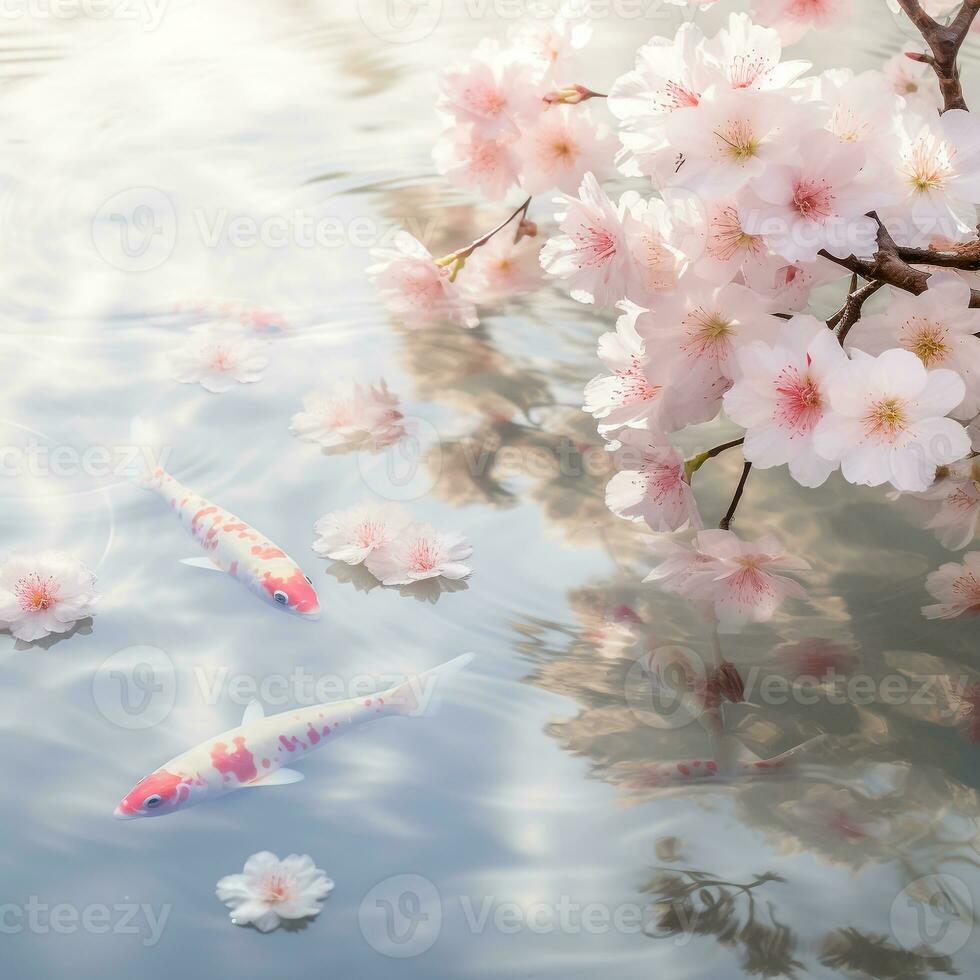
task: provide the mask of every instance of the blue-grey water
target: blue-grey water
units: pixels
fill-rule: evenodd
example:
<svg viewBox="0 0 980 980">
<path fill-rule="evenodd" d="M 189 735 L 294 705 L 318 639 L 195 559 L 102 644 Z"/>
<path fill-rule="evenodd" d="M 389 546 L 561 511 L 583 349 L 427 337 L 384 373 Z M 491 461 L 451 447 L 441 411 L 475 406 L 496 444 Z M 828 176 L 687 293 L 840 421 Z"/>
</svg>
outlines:
<svg viewBox="0 0 980 980">
<path fill-rule="evenodd" d="M 831 481 L 805 492 L 780 471 L 753 474 L 738 519 L 747 535 L 773 530 L 811 561 L 810 603 L 790 603 L 772 622 L 724 639 L 726 655 L 748 678 L 779 670 L 778 645 L 820 636 L 846 647 L 873 681 L 872 696 L 732 707 L 727 721 L 752 750 L 765 757 L 824 733 L 827 752 L 788 779 L 679 789 L 643 787 L 644 764 L 709 754 L 701 726 L 655 726 L 627 695 L 631 663 L 658 643 L 710 650 L 707 628 L 684 602 L 639 583 L 651 566 L 646 535 L 606 511 L 601 494 L 609 472 L 591 421 L 577 409 L 583 384 L 596 373 L 595 339 L 610 323 L 551 288 L 483 312 L 480 329 L 409 332 L 392 323 L 364 271 L 394 225 L 408 226 L 440 255 L 494 225 L 501 212 L 449 189 L 432 171 L 436 71 L 487 35 L 503 37 L 519 4 L 160 1 L 54 18 L 40 6 L 0 20 L 0 289 L 4 470 L 0 483 L 3 552 L 59 547 L 96 569 L 104 598 L 97 619 L 57 643 L 27 646 L 1 636 L 0 976 L 95 978 L 519 977 L 732 980 L 745 976 L 916 978 L 980 972 L 970 902 L 980 902 L 977 736 L 940 681 L 978 680 L 975 621 L 925 622 L 923 577 L 950 556 L 884 492 Z M 141 776 L 192 745 L 235 725 L 256 690 L 272 712 L 300 704 L 317 689 L 351 692 L 380 675 L 425 670 L 466 650 L 478 655 L 427 719 L 378 721 L 309 759 L 302 784 L 239 794 L 162 819 L 115 822 L 112 808 Z M 71 455 L 125 444 L 135 414 L 163 435 L 175 477 L 250 522 L 296 557 L 314 579 L 325 615 L 314 624 L 279 613 L 227 578 L 178 564 L 196 549 L 161 501 Z M 388 496 L 403 499 L 416 517 L 466 534 L 474 549 L 469 587 L 428 600 L 393 590 L 363 590 L 311 553 L 313 521 L 329 511 Z M 325 456 L 287 431 L 306 391 L 383 377 L 414 424 L 422 454 Z M 170 380 L 166 359 L 201 318 L 186 306 L 228 303 L 275 310 L 290 326 L 272 339 L 262 382 L 217 395 Z M 213 887 L 257 851 L 309 853 L 337 884 L 316 921 L 266 935 L 231 925 Z M 672 32 L 683 9 L 614 4 L 595 23 L 592 88 L 608 86 L 650 34 Z M 798 46 L 820 66 L 878 67 L 904 38 L 884 3 L 861 0 L 854 30 Z M 725 457 L 699 475 L 704 514 L 722 513 L 740 464 Z M 143 201 L 159 235 L 113 221 Z M 895 676 L 924 696 L 885 697 L 882 681 Z M 545 226 L 550 205 L 538 201 L 530 214 Z"/>
</svg>

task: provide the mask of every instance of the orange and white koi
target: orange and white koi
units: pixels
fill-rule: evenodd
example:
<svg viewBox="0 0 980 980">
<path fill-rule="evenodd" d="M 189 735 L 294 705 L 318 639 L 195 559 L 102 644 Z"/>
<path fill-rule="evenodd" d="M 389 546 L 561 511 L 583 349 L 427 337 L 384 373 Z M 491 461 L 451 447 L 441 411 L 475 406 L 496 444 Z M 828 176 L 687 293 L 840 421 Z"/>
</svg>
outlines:
<svg viewBox="0 0 980 980">
<path fill-rule="evenodd" d="M 224 571 L 266 600 L 280 608 L 308 619 L 318 619 L 320 609 L 317 594 L 311 580 L 283 550 L 238 517 L 185 487 L 160 466 L 154 466 L 135 479 L 137 485 L 154 491 L 166 500 L 179 517 L 184 526 L 205 552 L 205 556 L 181 559 L 182 563 L 196 567 Z"/>
<path fill-rule="evenodd" d="M 366 722 L 393 715 L 422 716 L 431 701 L 436 682 L 467 665 L 474 655 L 465 654 L 373 696 L 326 703 L 266 717 L 258 701 L 251 701 L 245 710 L 241 725 L 206 741 L 176 757 L 138 782 L 116 807 L 115 816 L 123 820 L 169 814 L 243 788 L 283 785 L 301 781 L 305 776 L 289 767 L 325 744 Z"/>
</svg>

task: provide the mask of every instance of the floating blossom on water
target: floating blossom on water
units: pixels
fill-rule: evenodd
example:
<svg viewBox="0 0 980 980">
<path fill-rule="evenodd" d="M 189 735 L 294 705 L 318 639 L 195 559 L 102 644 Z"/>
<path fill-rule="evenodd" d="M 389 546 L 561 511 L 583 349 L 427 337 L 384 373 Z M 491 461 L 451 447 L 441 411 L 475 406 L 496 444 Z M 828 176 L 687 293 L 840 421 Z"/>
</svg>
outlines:
<svg viewBox="0 0 980 980">
<path fill-rule="evenodd" d="M 450 268 L 439 265 L 423 244 L 404 230 L 395 237 L 394 247 L 374 250 L 371 254 L 380 261 L 367 270 L 380 289 L 391 312 L 402 319 L 404 326 L 411 328 L 426 327 L 445 322 L 464 327 L 475 327 L 479 321 L 472 303 L 467 299 L 457 283 L 451 280 Z"/>
<path fill-rule="evenodd" d="M 593 174 L 588 172 L 582 181 L 577 197 L 563 196 L 554 202 L 564 209 L 555 214 L 562 234 L 549 239 L 541 251 L 541 264 L 550 275 L 568 280 L 570 294 L 576 301 L 609 307 L 624 299 L 642 300 L 649 291 L 670 289 L 676 283 L 679 258 L 676 252 L 664 239 L 660 230 L 670 228 L 666 206 L 659 202 L 641 205 L 635 194 L 624 195 L 617 205 L 603 192 Z"/>
<path fill-rule="evenodd" d="M 81 620 L 94 615 L 99 596 L 95 589 L 96 577 L 83 563 L 58 551 L 48 550 L 32 555 L 12 555 L 0 564 L 0 623 L 18 639 L 29 642 L 44 638 L 50 634 L 61 634 L 69 631 Z"/>
<path fill-rule="evenodd" d="M 885 314 L 862 316 L 849 336 L 850 342 L 867 353 L 876 355 L 897 346 L 917 355 L 927 369 L 946 368 L 956 372 L 965 384 L 965 399 L 949 413 L 956 419 L 971 420 L 980 412 L 980 336 L 980 310 L 970 308 L 971 290 L 968 282 L 953 274 L 937 272 L 929 276 L 927 289 L 918 296 L 900 290 L 891 290 L 891 302 Z"/>
<path fill-rule="evenodd" d="M 372 552 L 365 561 L 365 566 L 384 585 L 408 585 L 419 581 L 440 577 L 454 580 L 465 579 L 473 570 L 463 563 L 472 553 L 472 548 L 460 533 L 445 534 L 426 524 L 417 523 L 408 525 L 384 547 Z"/>
<path fill-rule="evenodd" d="M 906 350 L 887 350 L 876 358 L 854 349 L 850 362 L 842 367 L 828 385 L 829 410 L 818 423 L 812 439 L 816 452 L 826 460 L 840 460 L 842 474 L 849 483 L 876 486 L 889 482 L 898 490 L 923 491 L 934 482 L 936 467 L 958 461 L 970 451 L 970 440 L 963 426 L 945 416 L 961 402 L 966 391 L 962 379 L 952 371 L 941 369 L 929 372 L 918 357 Z"/>
<path fill-rule="evenodd" d="M 608 482 L 605 494 L 606 503 L 612 512 L 626 519 L 645 522 L 653 531 L 670 532 L 702 527 L 695 498 L 685 471 L 685 461 L 669 442 L 653 433 L 637 430 L 623 429 L 617 435 L 617 440 L 608 446 L 619 472 Z"/>
<path fill-rule="evenodd" d="M 837 466 L 837 461 L 823 459 L 814 452 L 813 437 L 815 428 L 828 409 L 828 383 L 848 361 L 834 333 L 814 317 L 800 314 L 781 327 L 773 345 L 754 343 L 737 350 L 738 380 L 724 396 L 725 411 L 730 419 L 747 429 L 743 451 L 745 459 L 762 468 L 788 464 L 791 475 L 803 486 L 819 487 Z"/>
<path fill-rule="evenodd" d="M 222 329 L 211 329 L 189 341 L 186 345 L 174 352 L 171 359 L 172 377 L 178 382 L 188 384 L 198 383 L 210 393 L 224 393 L 237 384 L 254 383 L 260 381 L 268 363 L 266 342 Z"/>
<path fill-rule="evenodd" d="M 380 504 L 366 503 L 342 512 L 330 513 L 319 519 L 314 526 L 315 538 L 312 548 L 318 555 L 354 565 L 361 563 L 372 554 L 388 545 L 412 520 L 403 507 L 394 503 Z"/>
<path fill-rule="evenodd" d="M 939 601 L 935 604 L 923 607 L 922 612 L 927 619 L 950 619 L 965 614 L 980 615 L 980 551 L 966 553 L 962 564 L 946 563 L 926 578 L 926 590 Z"/>
<path fill-rule="evenodd" d="M 407 433 L 397 397 L 390 392 L 382 379 L 377 385 L 362 386 L 353 382 L 330 391 L 309 393 L 303 400 L 304 410 L 292 416 L 290 431 L 302 441 L 316 443 L 328 452 L 345 452 L 355 450 L 380 451 L 391 445 Z"/>
<path fill-rule="evenodd" d="M 810 566 L 804 559 L 788 554 L 777 539 L 771 534 L 752 542 L 741 540 L 734 532 L 722 530 L 703 530 L 696 535 L 693 550 L 674 543 L 663 562 L 643 580 L 657 581 L 667 590 L 692 599 L 711 601 L 720 626 L 727 629 L 739 627 L 747 623 L 769 620 L 787 597 L 806 598 L 806 592 L 799 583 L 782 573 L 808 570 Z"/>
<path fill-rule="evenodd" d="M 262 932 L 270 932 L 279 926 L 282 920 L 296 920 L 318 915 L 321 910 L 321 904 L 334 888 L 334 882 L 321 870 L 316 868 L 311 856 L 291 854 L 281 860 L 271 852 L 263 851 L 252 855 L 246 862 L 242 873 L 221 877 L 216 886 L 216 896 L 231 909 L 230 918 L 234 924 L 242 926 L 253 925 Z"/>
</svg>

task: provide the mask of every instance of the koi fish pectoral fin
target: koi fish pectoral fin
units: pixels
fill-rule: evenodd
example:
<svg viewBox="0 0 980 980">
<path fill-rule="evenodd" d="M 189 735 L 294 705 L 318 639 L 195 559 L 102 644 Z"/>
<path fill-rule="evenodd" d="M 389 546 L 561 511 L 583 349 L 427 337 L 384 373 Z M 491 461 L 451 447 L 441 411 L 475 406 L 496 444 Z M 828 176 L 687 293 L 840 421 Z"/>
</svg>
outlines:
<svg viewBox="0 0 980 980">
<path fill-rule="evenodd" d="M 243 714 L 242 723 L 243 726 L 256 721 L 263 719 L 265 715 L 264 709 L 261 703 L 257 699 L 252 699 L 246 706 Z"/>
<path fill-rule="evenodd" d="M 261 787 L 282 785 L 286 785 L 303 781 L 305 778 L 304 774 L 298 771 L 287 768 L 281 768 L 269 774 L 251 781 L 246 785 L 249 787 Z"/>
<path fill-rule="evenodd" d="M 213 570 L 222 571 L 219 564 L 209 557 L 202 556 L 200 557 L 192 557 L 179 559 L 180 563 L 184 564 L 188 566 L 208 570 Z"/>
</svg>

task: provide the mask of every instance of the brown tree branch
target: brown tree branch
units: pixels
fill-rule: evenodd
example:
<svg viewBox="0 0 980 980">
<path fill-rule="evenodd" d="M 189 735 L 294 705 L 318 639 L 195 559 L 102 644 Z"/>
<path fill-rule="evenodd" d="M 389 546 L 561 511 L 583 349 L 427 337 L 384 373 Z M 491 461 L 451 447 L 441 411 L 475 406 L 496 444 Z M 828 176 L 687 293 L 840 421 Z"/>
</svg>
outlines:
<svg viewBox="0 0 980 980">
<path fill-rule="evenodd" d="M 930 63 L 937 77 L 944 104 L 943 111 L 968 108 L 964 98 L 956 59 L 960 49 L 980 8 L 980 0 L 965 0 L 957 14 L 948 25 L 940 24 L 925 12 L 918 0 L 898 0 L 901 7 L 919 31 L 932 52 L 931 56 L 923 55 L 916 58 Z"/>
</svg>

